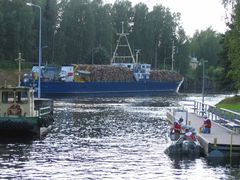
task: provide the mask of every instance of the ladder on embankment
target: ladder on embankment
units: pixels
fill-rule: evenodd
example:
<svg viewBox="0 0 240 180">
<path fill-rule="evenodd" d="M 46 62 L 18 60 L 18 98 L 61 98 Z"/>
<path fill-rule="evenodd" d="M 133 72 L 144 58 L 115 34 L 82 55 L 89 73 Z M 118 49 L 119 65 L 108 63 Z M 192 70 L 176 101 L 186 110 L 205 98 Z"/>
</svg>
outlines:
<svg viewBox="0 0 240 180">
<path fill-rule="evenodd" d="M 219 151 L 226 157 L 240 156 L 240 113 L 238 113 L 224 109 L 209 105 L 196 101 L 191 101 L 192 103 L 184 104 L 184 109 L 188 108 L 188 118 L 187 123 L 198 131 L 197 136 L 200 143 L 204 150 L 205 156 L 215 156 L 211 152 L 217 149 Z M 200 128 L 204 121 L 203 115 L 207 115 L 210 120 L 211 120 L 212 124 L 211 133 L 209 134 L 204 134 L 199 132 L 199 128 Z"/>
</svg>

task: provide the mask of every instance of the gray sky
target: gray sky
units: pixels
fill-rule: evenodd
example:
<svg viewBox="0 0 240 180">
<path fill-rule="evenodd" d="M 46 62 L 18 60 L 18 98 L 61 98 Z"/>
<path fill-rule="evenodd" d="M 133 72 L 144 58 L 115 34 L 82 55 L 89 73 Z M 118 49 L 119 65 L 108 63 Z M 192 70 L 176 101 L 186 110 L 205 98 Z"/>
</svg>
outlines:
<svg viewBox="0 0 240 180">
<path fill-rule="evenodd" d="M 225 10 L 222 4 L 221 3 L 222 0 L 128 0 L 131 1 L 133 6 L 138 3 L 141 2 L 146 4 L 149 8 L 149 10 L 152 10 L 152 7 L 157 4 L 161 4 L 166 7 L 170 8 L 171 12 L 180 12 L 181 14 L 181 19 L 182 25 L 186 32 L 186 34 L 192 36 L 194 32 L 198 29 L 199 30 L 205 30 L 207 27 L 212 26 L 213 30 L 215 30 L 222 33 L 225 32 L 226 28 L 225 23 Z M 103 0 L 106 2 L 110 3 L 114 3 L 116 1 L 114 0 Z"/>
</svg>

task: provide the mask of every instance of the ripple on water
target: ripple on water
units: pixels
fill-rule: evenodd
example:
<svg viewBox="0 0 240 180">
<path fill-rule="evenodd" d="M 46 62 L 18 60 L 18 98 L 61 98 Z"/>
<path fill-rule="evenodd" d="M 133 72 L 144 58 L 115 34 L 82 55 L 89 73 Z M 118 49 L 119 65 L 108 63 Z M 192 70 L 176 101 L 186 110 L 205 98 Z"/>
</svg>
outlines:
<svg viewBox="0 0 240 180">
<path fill-rule="evenodd" d="M 86 98 L 59 100 L 55 101 L 55 120 L 52 132 L 48 134 L 46 138 L 39 140 L 30 141 L 30 143 L 11 143 L 1 144 L 0 149 L 0 162 L 1 178 L 12 179 L 18 178 L 19 179 L 145 179 L 197 179 L 201 178 L 212 179 L 226 179 L 232 177 L 230 169 L 220 166 L 212 166 L 207 163 L 206 159 L 202 158 L 195 159 L 183 158 L 171 158 L 162 153 L 169 144 L 167 137 L 168 125 L 164 120 L 167 106 L 176 106 L 180 98 L 172 97 L 147 97 L 145 98 Z"/>
</svg>

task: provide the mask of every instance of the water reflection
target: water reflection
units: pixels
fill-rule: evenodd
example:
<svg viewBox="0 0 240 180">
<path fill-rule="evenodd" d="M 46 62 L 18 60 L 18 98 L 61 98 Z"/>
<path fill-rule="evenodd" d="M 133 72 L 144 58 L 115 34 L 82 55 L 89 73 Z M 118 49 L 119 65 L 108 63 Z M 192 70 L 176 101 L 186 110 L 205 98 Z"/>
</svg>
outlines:
<svg viewBox="0 0 240 180">
<path fill-rule="evenodd" d="M 168 126 L 167 122 L 163 120 L 166 116 L 166 107 L 173 106 L 177 106 L 179 101 L 187 97 L 158 97 L 130 98 L 127 97 L 123 98 L 95 98 L 59 99 L 55 101 L 55 120 L 52 132 L 47 135 L 44 139 L 38 140 L 33 140 L 29 142 L 2 143 L 0 147 L 0 167 L 2 178 L 37 179 L 145 179 L 190 179 L 194 178 L 221 179 L 234 178 L 234 174 L 238 177 L 234 168 L 229 168 L 225 166 L 214 166 L 208 162 L 205 158 L 172 158 L 164 154 L 164 150 L 169 144 L 167 136 L 168 130 Z"/>
</svg>

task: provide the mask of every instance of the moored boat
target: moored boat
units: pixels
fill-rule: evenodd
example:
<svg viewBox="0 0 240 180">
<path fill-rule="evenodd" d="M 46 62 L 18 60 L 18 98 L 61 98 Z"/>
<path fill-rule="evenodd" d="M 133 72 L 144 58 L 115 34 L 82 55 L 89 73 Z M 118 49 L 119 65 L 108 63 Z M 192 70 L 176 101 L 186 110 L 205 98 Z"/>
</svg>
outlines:
<svg viewBox="0 0 240 180">
<path fill-rule="evenodd" d="M 195 129 L 190 126 L 189 127 L 190 121 L 188 121 L 188 111 L 184 110 L 185 109 L 173 108 L 175 109 L 170 109 L 167 113 L 167 120 L 173 125 L 170 129 L 169 136 L 171 143 L 165 150 L 164 152 L 170 156 L 187 156 L 196 157 L 201 155 L 202 149 L 200 144 L 198 140 L 197 139 L 197 134 L 195 130 Z M 176 127 L 180 128 L 178 132 L 175 131 Z"/>
<path fill-rule="evenodd" d="M 7 86 L 9 87 L 4 87 L 0 88 L 0 133 L 6 135 L 35 135 L 39 136 L 46 132 L 50 126 L 53 122 L 52 112 L 53 114 L 52 100 L 46 99 L 34 99 L 34 89 L 27 87 L 13 87 Z"/>
<path fill-rule="evenodd" d="M 176 140 L 174 138 L 171 145 L 165 149 L 165 153 L 171 156 L 200 156 L 201 152 L 201 148 L 200 143 L 196 140 L 198 139 L 193 140 L 188 138 L 185 134 L 181 134 L 180 138 Z"/>
</svg>

